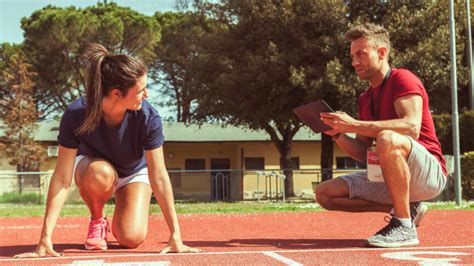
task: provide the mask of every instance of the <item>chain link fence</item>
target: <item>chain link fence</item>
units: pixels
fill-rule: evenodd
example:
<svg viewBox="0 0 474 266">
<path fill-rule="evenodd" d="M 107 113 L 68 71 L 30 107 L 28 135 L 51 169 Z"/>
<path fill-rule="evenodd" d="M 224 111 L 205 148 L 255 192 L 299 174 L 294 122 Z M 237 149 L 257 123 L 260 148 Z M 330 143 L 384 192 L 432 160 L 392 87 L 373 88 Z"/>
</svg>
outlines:
<svg viewBox="0 0 474 266">
<path fill-rule="evenodd" d="M 285 195 L 284 185 L 286 177 L 281 169 L 270 169 L 255 171 L 236 169 L 224 169 L 220 170 L 168 170 L 176 200 L 192 201 L 215 201 L 266 200 L 274 201 L 287 199 L 289 195 Z M 0 172 L 0 203 L 32 203 L 45 204 L 49 184 L 53 172 Z M 293 187 L 295 196 L 290 199 L 314 200 L 314 187 L 322 181 L 322 173 L 328 172 L 320 169 L 305 169 L 303 170 L 293 170 Z M 82 202 L 76 186 L 73 181 L 67 203 Z M 350 173 L 361 170 L 354 169 L 352 170 L 333 170 L 333 177 Z"/>
</svg>

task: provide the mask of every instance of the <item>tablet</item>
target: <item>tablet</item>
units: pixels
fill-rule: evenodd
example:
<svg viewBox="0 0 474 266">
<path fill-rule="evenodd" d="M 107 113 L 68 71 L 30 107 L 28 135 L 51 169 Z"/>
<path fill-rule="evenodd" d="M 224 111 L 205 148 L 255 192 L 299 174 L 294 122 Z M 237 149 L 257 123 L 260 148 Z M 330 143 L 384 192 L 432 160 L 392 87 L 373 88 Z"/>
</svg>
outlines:
<svg viewBox="0 0 474 266">
<path fill-rule="evenodd" d="M 324 123 L 320 118 L 320 112 L 334 112 L 332 108 L 323 100 L 317 100 L 319 101 L 312 102 L 307 104 L 293 109 L 293 112 L 299 117 L 301 121 L 312 129 L 315 133 L 319 133 L 327 131 L 333 129 L 328 125 L 324 124 Z"/>
</svg>

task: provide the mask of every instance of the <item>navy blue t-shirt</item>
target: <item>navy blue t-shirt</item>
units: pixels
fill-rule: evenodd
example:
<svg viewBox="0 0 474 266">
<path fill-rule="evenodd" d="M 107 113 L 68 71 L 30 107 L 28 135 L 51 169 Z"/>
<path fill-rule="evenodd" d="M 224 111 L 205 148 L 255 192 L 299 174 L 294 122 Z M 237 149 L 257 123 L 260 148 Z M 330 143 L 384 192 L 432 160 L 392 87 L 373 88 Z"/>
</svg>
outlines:
<svg viewBox="0 0 474 266">
<path fill-rule="evenodd" d="M 111 128 L 106 125 L 103 119 L 101 119 L 99 126 L 89 134 L 76 135 L 75 130 L 80 127 L 85 119 L 86 111 L 85 106 L 86 98 L 82 97 L 69 105 L 62 118 L 60 124 L 58 139 L 59 144 L 67 148 L 78 149 L 78 155 L 103 158 L 112 164 L 121 178 L 131 175 L 146 167 L 145 150 L 151 150 L 162 146 L 164 142 L 164 137 L 162 127 L 162 122 L 157 110 L 150 105 L 147 101 L 143 101 L 141 110 L 127 110 L 123 121 L 118 127 Z"/>
</svg>

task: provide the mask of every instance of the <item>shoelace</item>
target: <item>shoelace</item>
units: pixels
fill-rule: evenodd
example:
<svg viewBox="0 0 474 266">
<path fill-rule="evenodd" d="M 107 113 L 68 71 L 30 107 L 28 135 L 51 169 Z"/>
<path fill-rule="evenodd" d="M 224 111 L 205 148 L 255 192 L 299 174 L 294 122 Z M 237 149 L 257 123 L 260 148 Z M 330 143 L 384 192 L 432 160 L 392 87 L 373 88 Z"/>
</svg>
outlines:
<svg viewBox="0 0 474 266">
<path fill-rule="evenodd" d="M 91 227 L 89 228 L 88 237 L 95 237 L 100 236 L 100 238 L 105 238 L 106 232 L 109 232 L 110 230 L 108 223 L 104 218 L 104 220 L 100 219 L 102 220 L 93 220 L 92 223 L 93 223 Z"/>
<path fill-rule="evenodd" d="M 398 228 L 398 224 L 396 220 L 394 218 L 387 216 L 384 217 L 385 221 L 389 223 L 383 228 L 376 233 L 378 236 L 378 234 L 386 236 L 387 235 L 394 231 Z"/>
</svg>

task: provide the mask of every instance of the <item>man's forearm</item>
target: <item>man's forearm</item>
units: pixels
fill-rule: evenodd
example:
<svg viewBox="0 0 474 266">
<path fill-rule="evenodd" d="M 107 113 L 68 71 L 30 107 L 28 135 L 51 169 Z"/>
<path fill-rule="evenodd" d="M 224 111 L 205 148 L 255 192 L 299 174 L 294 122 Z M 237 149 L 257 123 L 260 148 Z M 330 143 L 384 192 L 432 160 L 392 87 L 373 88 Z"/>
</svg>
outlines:
<svg viewBox="0 0 474 266">
<path fill-rule="evenodd" d="M 419 138 L 418 137 L 420 128 L 417 124 L 406 119 L 391 119 L 393 120 L 371 121 L 362 121 L 358 120 L 356 124 L 352 128 L 351 132 L 365 136 L 369 137 L 376 138 L 379 133 L 383 130 L 390 130 L 394 131 L 403 135 L 407 135 L 415 139 Z"/>
<path fill-rule="evenodd" d="M 335 140 L 335 141 L 340 148 L 341 149 L 351 157 L 356 160 L 361 162 L 365 162 L 366 160 L 366 152 L 368 145 L 357 139 L 352 138 L 350 137 L 346 134 L 342 134 L 342 135 Z"/>
</svg>

